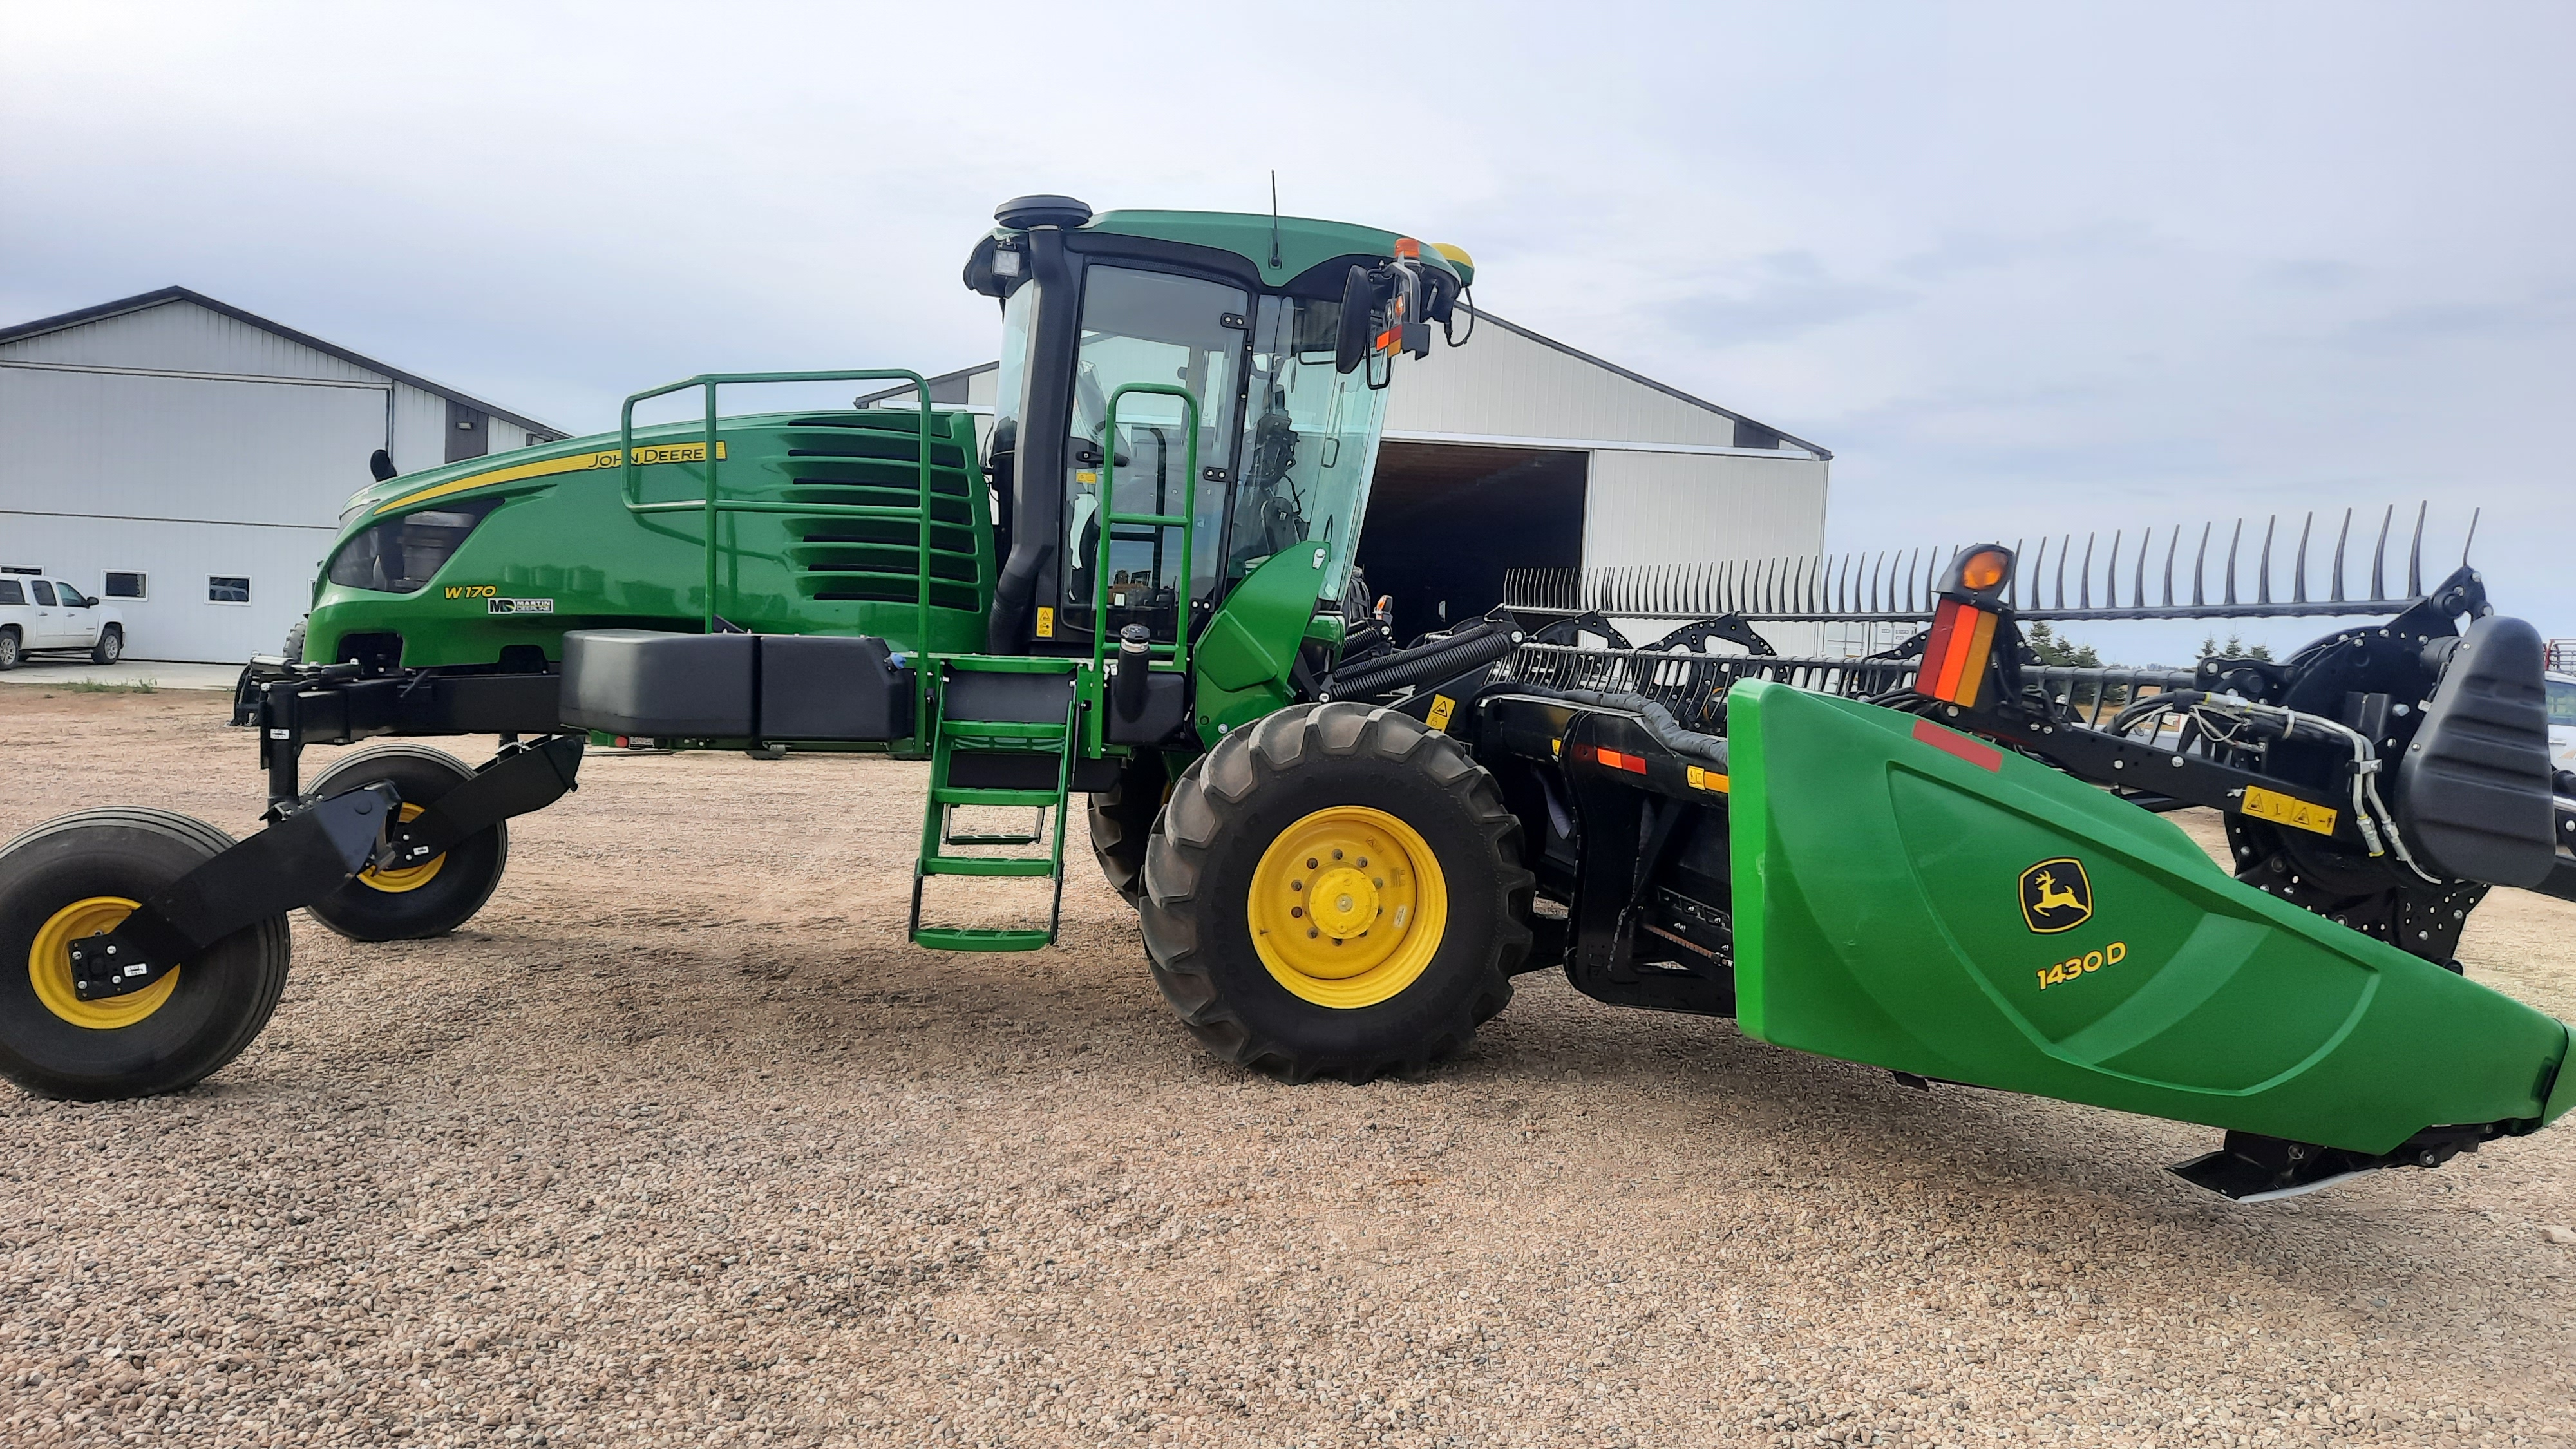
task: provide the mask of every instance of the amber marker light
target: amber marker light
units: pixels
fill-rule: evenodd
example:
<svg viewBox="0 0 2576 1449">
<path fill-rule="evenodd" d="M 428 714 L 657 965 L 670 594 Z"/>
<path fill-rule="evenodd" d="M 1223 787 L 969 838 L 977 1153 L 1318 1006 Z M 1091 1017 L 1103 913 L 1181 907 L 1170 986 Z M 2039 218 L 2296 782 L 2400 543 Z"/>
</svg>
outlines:
<svg viewBox="0 0 2576 1449">
<path fill-rule="evenodd" d="M 1965 560 L 1961 568 L 1961 583 L 1968 590 L 1983 593 L 1999 588 L 2007 577 L 2010 560 L 2007 552 L 1999 548 L 1978 550 Z"/>
</svg>

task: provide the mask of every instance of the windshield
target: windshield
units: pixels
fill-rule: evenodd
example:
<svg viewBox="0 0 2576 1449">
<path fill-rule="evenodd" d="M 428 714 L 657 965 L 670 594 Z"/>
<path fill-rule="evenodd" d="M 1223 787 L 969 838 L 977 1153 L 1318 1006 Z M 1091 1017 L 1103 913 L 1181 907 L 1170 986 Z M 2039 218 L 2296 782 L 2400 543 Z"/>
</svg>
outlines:
<svg viewBox="0 0 2576 1449">
<path fill-rule="evenodd" d="M 1387 392 L 1366 387 L 1365 370 L 1337 373 L 1333 358 L 1341 308 L 1338 302 L 1264 296 L 1256 319 L 1243 447 L 1244 466 L 1227 547 L 1229 578 L 1238 578 L 1268 557 L 1297 542 L 1312 541 L 1328 544 L 1327 570 L 1318 595 L 1337 599 L 1344 590 L 1361 511 L 1365 508 Z"/>
<path fill-rule="evenodd" d="M 1212 592 L 1225 486 L 1204 481 L 1206 470 L 1232 467 L 1233 409 L 1239 388 L 1249 295 L 1239 288 L 1195 278 L 1094 263 L 1086 271 L 1066 473 L 1068 568 L 1064 571 L 1066 607 L 1088 611 L 1098 594 L 1102 466 L 1114 449 L 1114 509 L 1126 514 L 1193 514 L 1199 547 L 1192 564 L 1192 597 L 1205 601 Z M 1122 526 L 1111 531 L 1109 591 L 1113 627 L 1120 609 L 1169 609 L 1178 578 L 1183 537 L 1179 528 Z M 1179 399 L 1163 395 L 1131 395 L 1118 405 L 1118 438 L 1105 436 L 1110 397 L 1131 382 L 1184 387 L 1201 408 L 1195 479 L 1190 476 L 1185 411 Z M 1164 633 L 1169 620 L 1144 620 Z"/>
</svg>

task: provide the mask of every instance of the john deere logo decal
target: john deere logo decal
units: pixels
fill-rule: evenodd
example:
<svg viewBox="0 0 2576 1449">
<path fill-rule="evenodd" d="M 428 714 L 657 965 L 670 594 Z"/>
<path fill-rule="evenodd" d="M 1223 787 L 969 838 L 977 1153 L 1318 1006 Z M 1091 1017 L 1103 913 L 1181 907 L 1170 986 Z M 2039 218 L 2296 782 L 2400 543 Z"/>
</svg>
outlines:
<svg viewBox="0 0 2576 1449">
<path fill-rule="evenodd" d="M 2070 930 L 2085 923 L 2092 914 L 2091 888 L 2081 862 L 2073 858 L 2053 858 L 2028 867 L 2020 876 L 2020 903 L 2028 928 L 2035 933 L 2052 934 Z"/>
</svg>

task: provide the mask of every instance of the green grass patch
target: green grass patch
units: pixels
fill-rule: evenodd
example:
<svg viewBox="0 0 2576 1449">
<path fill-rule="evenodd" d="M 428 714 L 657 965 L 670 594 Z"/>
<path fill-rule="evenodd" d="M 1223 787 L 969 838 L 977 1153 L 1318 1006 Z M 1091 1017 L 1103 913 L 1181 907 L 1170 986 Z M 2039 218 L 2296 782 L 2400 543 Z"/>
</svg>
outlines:
<svg viewBox="0 0 2576 1449">
<path fill-rule="evenodd" d="M 157 681 L 148 679 L 126 682 L 119 682 L 85 679 L 61 686 L 66 692 L 90 694 L 155 694 L 159 687 Z"/>
</svg>

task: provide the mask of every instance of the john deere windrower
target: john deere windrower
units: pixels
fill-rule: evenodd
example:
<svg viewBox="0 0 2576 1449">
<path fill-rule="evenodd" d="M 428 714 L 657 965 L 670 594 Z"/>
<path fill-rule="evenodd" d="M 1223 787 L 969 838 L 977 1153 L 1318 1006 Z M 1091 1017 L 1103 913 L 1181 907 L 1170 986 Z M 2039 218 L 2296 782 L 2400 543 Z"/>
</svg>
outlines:
<svg viewBox="0 0 2576 1449">
<path fill-rule="evenodd" d="M 701 376 L 630 398 L 618 432 L 376 481 L 346 511 L 296 657 L 254 662 L 238 714 L 258 730 L 271 824 L 245 841 L 149 807 L 83 811 L 0 849 L 0 963 L 1 1070 L 34 1091 L 93 1099 L 179 1090 L 231 1060 L 261 1029 L 285 980 L 290 909 L 365 942 L 438 936 L 474 916 L 502 879 L 508 821 L 573 789 L 586 742 L 915 754 L 929 764 L 910 936 L 934 951 L 1020 951 L 1053 941 L 1074 796 L 1110 884 L 1137 906 L 1155 978 L 1191 1033 L 1228 1060 L 1294 1078 L 1413 1072 L 1459 1049 L 1527 971 L 1551 968 L 1602 1001 L 1735 1017 L 1751 1037 L 1895 1070 L 2221 1127 L 2223 1146 L 2179 1170 L 2234 1197 L 2297 1191 L 2366 1167 L 2424 1165 L 2547 1123 L 2576 1103 L 2567 1027 L 2463 977 L 2453 955 L 2466 915 L 2495 884 L 2576 895 L 2576 807 L 2554 795 L 2535 631 L 2492 612 L 2474 572 L 2360 598 L 2307 602 L 2304 542 L 2293 604 L 2174 603 L 2147 604 L 2143 553 L 2128 600 L 2046 608 L 2007 547 L 1961 549 L 1904 591 L 1814 564 L 1521 582 L 1510 610 L 1400 646 L 1352 570 L 1391 372 L 1470 331 L 1466 254 L 1360 226 L 1244 214 L 1113 212 L 1043 195 L 1009 202 L 967 260 L 965 285 L 1001 304 L 1002 362 L 988 429 L 901 370 Z M 2108 679 L 2042 665 L 2020 631 L 2024 619 L 2215 616 L 2261 611 L 2366 617 L 2291 656 Z M 876 406 L 725 416 L 719 389 L 816 380 L 871 383 Z M 1866 659 L 1783 659 L 1762 628 L 1841 619 L 1912 637 Z M 1026 925 L 956 926 L 956 877 L 1026 877 Z M 303 746 L 447 734 L 504 738 L 481 767 L 408 741 L 369 745 L 305 781 Z M 2223 871 L 2157 812 L 2192 804 L 2224 813 L 2237 868 Z M 637 425 L 637 404 L 691 394 L 694 421 Z M 1641 649 L 1620 632 L 1658 617 L 1681 626 Z"/>
</svg>

